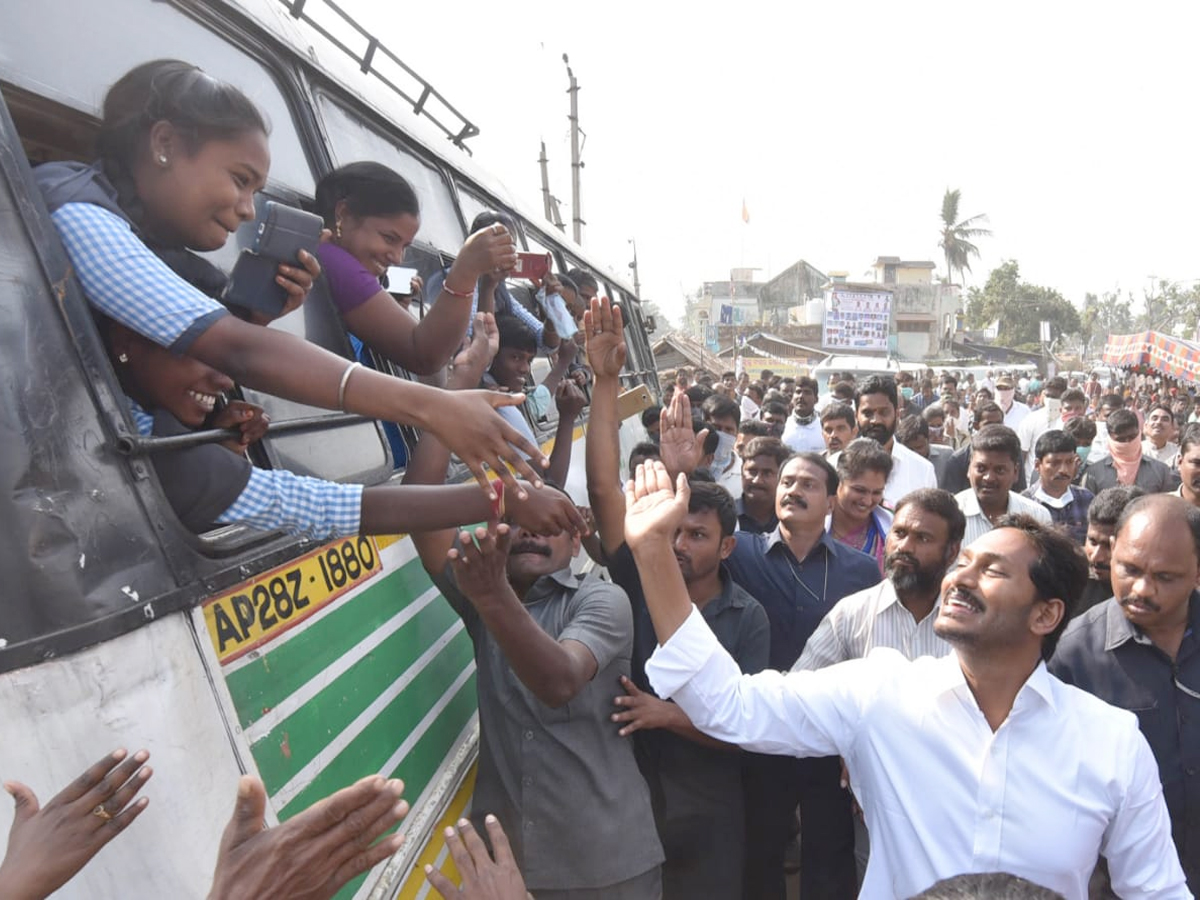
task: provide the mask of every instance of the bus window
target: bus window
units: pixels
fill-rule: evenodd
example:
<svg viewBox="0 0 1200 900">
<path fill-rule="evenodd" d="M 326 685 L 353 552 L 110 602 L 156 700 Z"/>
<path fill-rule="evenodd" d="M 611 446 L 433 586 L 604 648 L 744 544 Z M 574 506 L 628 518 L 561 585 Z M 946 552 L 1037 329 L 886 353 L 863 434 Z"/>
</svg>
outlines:
<svg viewBox="0 0 1200 900">
<path fill-rule="evenodd" d="M 498 204 L 490 202 L 469 191 L 460 185 L 458 193 L 460 206 L 463 213 L 463 217 L 469 228 L 471 222 L 479 215 L 485 212 L 494 212 L 499 211 L 511 217 L 510 213 Z M 518 228 L 518 233 L 513 236 L 519 247 L 522 247 L 522 237 Z"/>
<path fill-rule="evenodd" d="M 284 95 L 266 67 L 202 24 L 171 5 L 140 0 L 106 0 L 102 3 L 79 3 L 74 0 L 46 0 L 36 3 L 8 4 L 5 10 L 6 25 L 0 29 L 0 80 L 99 118 L 100 106 L 106 89 L 135 65 L 153 58 L 175 58 L 196 64 L 213 76 L 239 87 L 260 107 L 272 127 L 270 181 L 311 197 L 315 182 Z M 20 36 L 53 31 L 56 23 L 68 22 L 74 34 L 87 35 L 87 47 L 68 39 L 25 41 Z M 154 34 L 153 53 L 146 53 L 147 34 Z"/>
<path fill-rule="evenodd" d="M 336 164 L 341 165 L 356 161 L 373 161 L 393 168 L 411 183 L 418 196 L 421 207 L 421 227 L 417 239 L 444 251 L 457 252 L 465 238 L 450 188 L 439 171 L 359 119 L 328 95 L 318 91 L 319 103 Z"/>
</svg>

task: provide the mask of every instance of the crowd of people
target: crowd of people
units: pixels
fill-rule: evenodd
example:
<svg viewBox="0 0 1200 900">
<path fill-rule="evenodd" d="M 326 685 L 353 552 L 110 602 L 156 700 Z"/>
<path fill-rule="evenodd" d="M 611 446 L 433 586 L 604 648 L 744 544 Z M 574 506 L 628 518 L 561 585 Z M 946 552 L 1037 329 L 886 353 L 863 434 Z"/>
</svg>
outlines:
<svg viewBox="0 0 1200 900">
<path fill-rule="evenodd" d="M 498 213 L 478 218 L 454 263 L 432 280 L 388 290 L 382 280 L 420 230 L 420 204 L 403 177 L 373 162 L 330 172 L 315 194 L 329 233 L 318 254 L 279 268 L 289 312 L 318 284 L 359 344 L 436 384 L 402 380 L 315 347 L 222 302 L 223 274 L 199 258 L 249 219 L 270 165 L 265 122 L 244 95 L 182 62 L 158 61 L 134 68 L 107 95 L 97 164 L 48 164 L 37 171 L 49 210 L 96 317 L 135 426 L 144 435 L 229 427 L 229 441 L 156 456 L 159 478 L 180 519 L 197 530 L 234 522 L 317 537 L 407 531 L 434 581 L 474 641 L 480 728 L 478 772 L 471 816 L 445 834 L 462 886 L 428 869 L 437 892 L 487 900 L 783 899 L 788 871 L 797 867 L 803 900 L 899 897 L 1190 897 L 1200 884 L 1200 441 L 1188 390 L 1141 376 L 1104 387 L 1057 377 L 835 377 L 824 391 L 813 378 L 682 372 L 662 387 L 663 406 L 642 413 L 647 439 L 622 453 L 620 398 L 626 355 L 623 315 L 584 270 L 548 275 L 533 287 L 561 297 L 577 328 L 567 336 L 507 288 L 516 253 L 512 230 Z M 266 831 L 262 783 L 244 777 L 219 852 L 211 897 L 326 897 L 397 849 L 393 828 L 406 812 L 399 783 L 374 775 Z M 146 808 L 147 753 L 109 755 L 42 808 L 23 784 L 6 783 L 19 808 L 0 873 L 0 895 L 39 898 L 57 889 Z M 245 452 L 270 426 L 260 407 L 228 398 L 241 386 L 419 428 L 421 439 L 404 453 L 404 483 L 360 487 L 253 466 Z M 585 508 L 564 494 L 574 425 L 587 404 Z M 530 428 L 554 402 L 559 413 L 555 447 L 545 459 Z M 455 453 L 483 486 L 445 483 Z M 532 385 L 532 361 L 550 355 L 549 376 Z M 405 307 L 414 295 L 430 306 L 419 321 Z"/>
</svg>

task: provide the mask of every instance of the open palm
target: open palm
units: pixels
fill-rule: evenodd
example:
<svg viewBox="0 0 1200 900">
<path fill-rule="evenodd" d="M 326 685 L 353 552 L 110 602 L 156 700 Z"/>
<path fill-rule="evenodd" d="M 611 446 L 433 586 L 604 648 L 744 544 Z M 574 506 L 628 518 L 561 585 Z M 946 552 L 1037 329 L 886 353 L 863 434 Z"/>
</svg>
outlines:
<svg viewBox="0 0 1200 900">
<path fill-rule="evenodd" d="M 686 476 L 681 474 L 674 486 L 665 466 L 660 461 L 649 461 L 640 465 L 626 487 L 625 540 L 632 547 L 654 540 L 670 541 L 687 512 L 690 492 Z"/>
<path fill-rule="evenodd" d="M 613 306 L 607 297 L 591 299 L 590 307 L 584 314 L 584 326 L 588 363 L 597 377 L 618 377 L 626 361 L 626 346 L 623 336 L 623 321 L 620 309 Z"/>
</svg>

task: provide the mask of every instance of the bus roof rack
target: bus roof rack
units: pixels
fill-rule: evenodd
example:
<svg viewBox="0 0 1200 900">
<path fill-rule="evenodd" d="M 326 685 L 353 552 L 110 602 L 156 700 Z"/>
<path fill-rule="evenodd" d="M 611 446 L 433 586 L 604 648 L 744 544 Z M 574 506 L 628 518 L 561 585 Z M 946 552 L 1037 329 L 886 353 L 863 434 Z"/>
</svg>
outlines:
<svg viewBox="0 0 1200 900">
<path fill-rule="evenodd" d="M 294 18 L 310 26 L 353 60 L 364 74 L 373 74 L 379 81 L 409 104 L 415 114 L 424 116 L 446 135 L 451 142 L 469 154 L 474 155 L 464 142 L 480 134 L 480 129 L 460 112 L 425 79 L 408 66 L 337 4 L 334 0 L 280 0 Z M 366 40 L 365 49 L 359 54 L 310 15 L 306 8 L 313 5 L 325 6 L 334 13 L 359 36 Z M 375 58 L 381 54 L 415 82 L 415 97 L 378 69 Z M 436 101 L 439 108 L 436 114 L 428 108 L 431 99 Z"/>
</svg>

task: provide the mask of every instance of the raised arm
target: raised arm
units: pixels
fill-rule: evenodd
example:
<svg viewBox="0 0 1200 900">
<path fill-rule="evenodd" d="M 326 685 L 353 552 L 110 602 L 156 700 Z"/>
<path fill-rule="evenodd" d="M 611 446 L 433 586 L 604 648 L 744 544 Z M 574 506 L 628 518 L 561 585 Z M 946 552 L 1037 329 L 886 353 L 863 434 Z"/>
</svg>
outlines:
<svg viewBox="0 0 1200 900">
<path fill-rule="evenodd" d="M 479 277 L 488 272 L 510 270 L 516 263 L 516 253 L 511 234 L 498 223 L 480 230 L 468 238 L 443 282 L 437 300 L 419 322 L 398 305 L 387 291 L 381 290 L 365 302 L 344 314 L 343 318 L 350 331 L 362 338 L 370 347 L 415 374 L 429 375 L 444 366 L 464 339 L 471 313 L 473 291 Z"/>
<path fill-rule="evenodd" d="M 703 448 L 709 429 L 703 429 L 698 432 L 694 429 L 690 400 L 684 392 L 676 390 L 669 405 L 662 410 L 660 416 L 660 450 L 662 461 L 669 475 L 674 478 L 681 474 L 690 477 L 704 456 Z"/>
<path fill-rule="evenodd" d="M 459 537 L 459 545 L 448 553 L 457 587 L 469 601 L 496 642 L 519 680 L 543 703 L 552 708 L 559 708 L 575 697 L 597 673 L 600 664 L 585 643 L 570 639 L 557 640 L 545 632 L 531 616 L 509 583 L 506 570 L 512 531 L 503 523 L 494 528 L 476 528 L 473 534 L 463 532 Z"/>
<path fill-rule="evenodd" d="M 626 350 L 620 309 L 612 306 L 608 298 L 593 298 L 584 316 L 587 360 L 594 373 L 594 381 L 585 448 L 585 461 L 589 499 L 604 553 L 611 556 L 624 542 L 625 497 L 620 484 L 620 453 L 617 402 L 620 385 L 619 377 L 626 360 Z"/>
<path fill-rule="evenodd" d="M 554 444 L 550 457 L 550 464 L 546 471 L 546 476 L 560 486 L 565 485 L 571 464 L 575 422 L 586 404 L 586 395 L 571 381 L 560 381 L 555 392 L 555 402 L 559 413 Z"/>
</svg>

